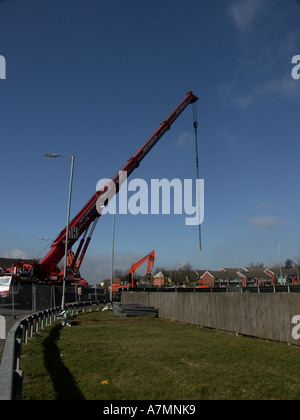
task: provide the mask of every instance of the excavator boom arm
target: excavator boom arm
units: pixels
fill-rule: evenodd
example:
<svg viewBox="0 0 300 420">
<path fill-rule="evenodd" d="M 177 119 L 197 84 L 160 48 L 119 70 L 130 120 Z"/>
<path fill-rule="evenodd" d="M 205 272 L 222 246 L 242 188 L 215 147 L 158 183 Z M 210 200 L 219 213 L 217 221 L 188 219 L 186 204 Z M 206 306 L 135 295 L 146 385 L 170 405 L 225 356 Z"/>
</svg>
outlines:
<svg viewBox="0 0 300 420">
<path fill-rule="evenodd" d="M 155 258 L 155 252 L 153 249 L 153 251 L 138 261 L 133 264 L 129 270 L 129 274 L 133 275 L 135 271 L 147 261 L 148 261 L 147 271 L 146 275 L 151 274 Z"/>
</svg>

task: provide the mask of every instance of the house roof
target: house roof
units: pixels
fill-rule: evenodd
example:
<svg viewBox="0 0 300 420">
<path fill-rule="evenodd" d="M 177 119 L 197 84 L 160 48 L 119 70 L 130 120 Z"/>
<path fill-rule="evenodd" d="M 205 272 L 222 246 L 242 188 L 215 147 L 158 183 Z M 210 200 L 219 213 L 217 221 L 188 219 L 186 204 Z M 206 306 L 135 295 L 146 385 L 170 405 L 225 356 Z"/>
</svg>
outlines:
<svg viewBox="0 0 300 420">
<path fill-rule="evenodd" d="M 223 267 L 219 270 L 222 271 L 228 272 L 231 271 L 235 271 L 235 273 L 241 269 L 239 268 L 235 268 L 231 267 L 225 268 L 227 267 Z"/>
<path fill-rule="evenodd" d="M 239 272 L 240 276 L 242 276 L 248 279 L 254 278 L 263 279 L 269 279 L 270 277 L 262 270 L 253 270 L 249 272 Z"/>
<path fill-rule="evenodd" d="M 206 270 L 201 269 L 193 270 L 183 270 L 179 269 L 177 270 L 167 270 L 163 272 L 163 276 L 164 275 L 171 278 L 172 280 L 177 281 L 184 281 L 188 278 L 191 282 L 198 280 L 205 272 Z"/>
<path fill-rule="evenodd" d="M 259 271 L 263 271 L 264 273 L 265 267 L 263 266 L 249 266 L 247 267 L 241 267 L 243 268 L 238 271 L 243 272 L 240 270 L 243 270 L 247 272 L 251 272 L 255 271 L 255 272 Z"/>
<path fill-rule="evenodd" d="M 297 276 L 298 272 L 297 273 L 297 268 L 292 269 L 288 269 L 282 268 L 281 271 L 283 276 L 289 276 L 287 275 L 293 276 Z M 276 275 L 280 275 L 280 268 L 266 268 L 265 270 L 266 274 L 268 272 L 270 272 Z"/>
<path fill-rule="evenodd" d="M 152 276 L 155 278 L 158 278 L 165 277 L 165 274 L 161 271 L 159 271 L 156 275 Z"/>
<path fill-rule="evenodd" d="M 216 279 L 227 279 L 229 278 L 229 274 L 227 272 L 223 271 L 210 270 L 206 270 L 204 274 L 203 275 L 206 273 L 210 273 L 209 274 Z"/>
</svg>

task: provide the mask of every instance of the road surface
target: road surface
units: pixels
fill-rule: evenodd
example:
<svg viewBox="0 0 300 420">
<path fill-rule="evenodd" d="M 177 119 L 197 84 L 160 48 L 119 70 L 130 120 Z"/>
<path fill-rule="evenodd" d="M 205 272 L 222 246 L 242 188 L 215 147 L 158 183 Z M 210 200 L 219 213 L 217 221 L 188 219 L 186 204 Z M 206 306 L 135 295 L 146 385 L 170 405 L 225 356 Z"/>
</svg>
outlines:
<svg viewBox="0 0 300 420">
<path fill-rule="evenodd" d="M 16 322 L 26 317 L 26 316 L 31 314 L 31 312 L 27 309 L 19 309 L 17 305 L 13 310 L 13 308 L 11 304 L 6 304 L 0 303 L 0 316 L 4 316 L 6 324 L 5 328 L 6 336 L 14 324 Z M 5 339 L 0 339 L 0 351 L 2 350 L 5 344 Z"/>
</svg>

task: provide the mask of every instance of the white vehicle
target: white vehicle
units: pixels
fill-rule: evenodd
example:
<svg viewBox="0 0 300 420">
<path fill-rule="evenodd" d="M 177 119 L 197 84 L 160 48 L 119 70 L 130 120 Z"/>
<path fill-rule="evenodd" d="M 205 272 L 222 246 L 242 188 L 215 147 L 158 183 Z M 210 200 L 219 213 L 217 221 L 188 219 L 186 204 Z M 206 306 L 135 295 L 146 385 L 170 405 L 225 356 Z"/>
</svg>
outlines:
<svg viewBox="0 0 300 420">
<path fill-rule="evenodd" d="M 8 275 L 10 276 L 0 276 L 0 297 L 8 297 L 11 293 L 12 295 L 12 288 L 13 290 L 14 295 L 18 293 L 19 287 L 19 285 L 16 277 L 12 275 Z"/>
</svg>

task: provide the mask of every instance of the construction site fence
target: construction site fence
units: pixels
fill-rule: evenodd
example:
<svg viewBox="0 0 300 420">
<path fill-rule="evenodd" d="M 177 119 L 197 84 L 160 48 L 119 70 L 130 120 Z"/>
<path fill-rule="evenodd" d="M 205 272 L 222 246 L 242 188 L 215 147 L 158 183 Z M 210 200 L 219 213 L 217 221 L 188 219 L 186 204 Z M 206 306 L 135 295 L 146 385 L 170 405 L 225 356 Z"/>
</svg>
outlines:
<svg viewBox="0 0 300 420">
<path fill-rule="evenodd" d="M 233 286 L 223 287 L 209 287 L 205 288 L 189 287 L 139 287 L 134 289 L 134 292 L 147 292 L 174 293 L 191 293 L 189 292 L 198 293 L 300 293 L 300 285 L 292 285 L 288 284 L 286 285 L 281 285 L 259 286 L 261 285 L 246 287 Z M 120 291 L 127 291 L 127 288 L 121 288 Z"/>
<path fill-rule="evenodd" d="M 300 347 L 300 298 L 299 287 L 290 286 L 290 288 L 274 287 L 267 289 L 262 289 L 259 293 L 253 289 L 243 290 L 243 293 L 222 293 L 218 290 L 200 289 L 201 291 L 190 289 L 172 291 L 152 290 L 142 291 L 137 289 L 130 291 L 124 291 L 121 295 L 121 303 L 136 303 L 147 304 L 157 309 L 160 318 L 186 323 L 217 330 L 291 344 Z"/>
<path fill-rule="evenodd" d="M 6 342 L 0 367 L 0 400 L 22 400 L 23 371 L 20 368 L 21 353 L 23 344 L 27 344 L 29 339 L 49 325 L 56 321 L 62 310 L 61 306 L 51 308 L 37 312 L 26 317 L 15 323 L 7 335 Z M 99 305 L 103 302 L 99 301 L 72 302 L 66 305 L 66 309 L 70 315 L 76 313 L 95 310 L 99 311 Z"/>
<path fill-rule="evenodd" d="M 0 315 L 13 318 L 28 314 L 30 311 L 32 313 L 61 305 L 63 293 L 63 286 L 36 284 L 30 285 L 21 285 L 18 290 L 6 296 L 0 296 Z M 66 286 L 65 291 L 65 303 L 78 303 L 86 301 L 104 301 L 109 300 L 109 295 L 104 288 L 97 287 L 81 287 L 77 285 Z"/>
</svg>

